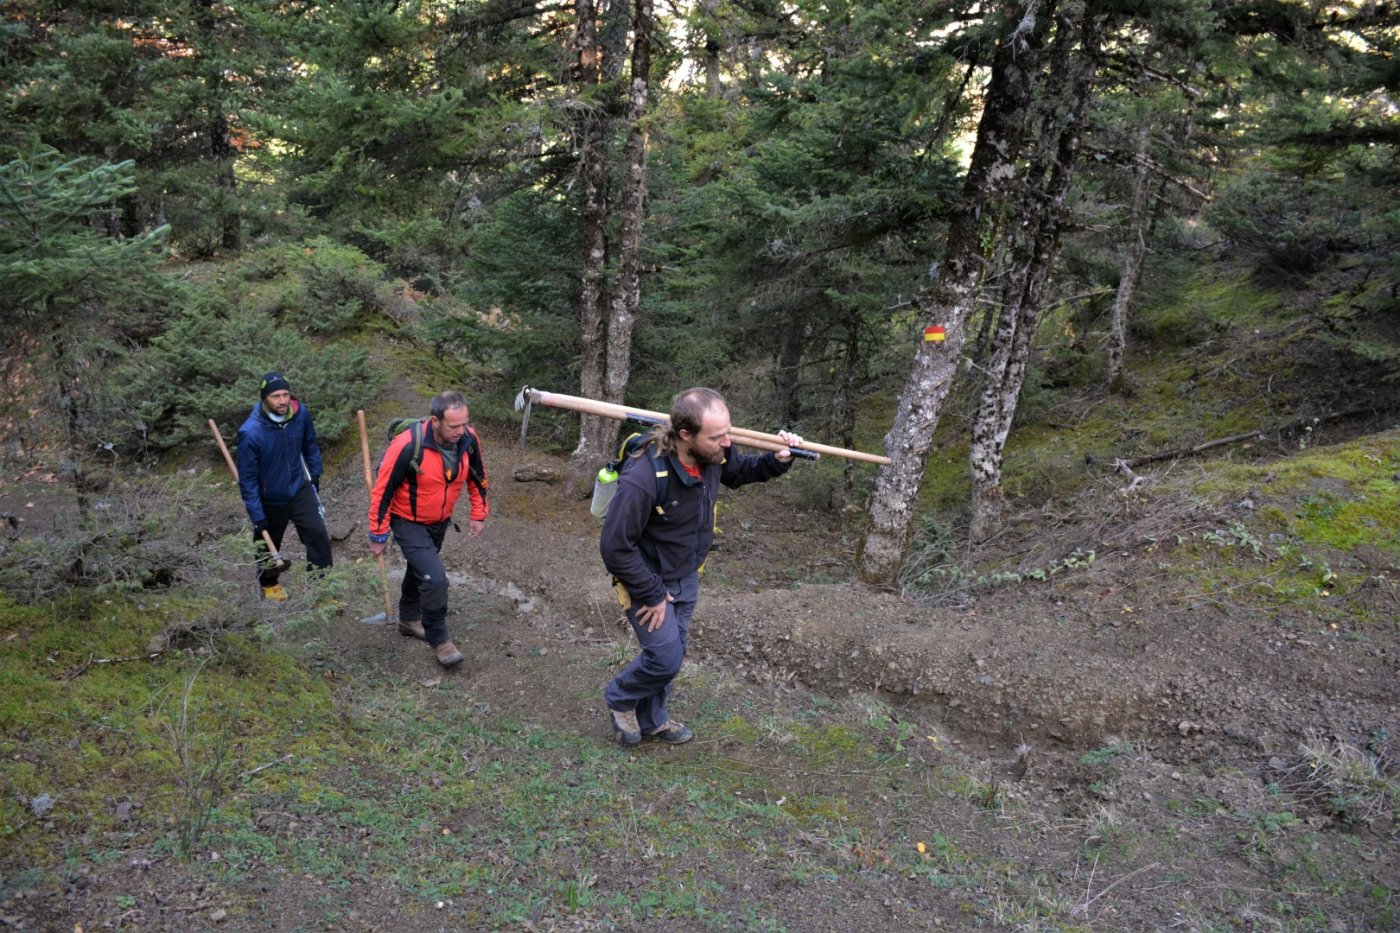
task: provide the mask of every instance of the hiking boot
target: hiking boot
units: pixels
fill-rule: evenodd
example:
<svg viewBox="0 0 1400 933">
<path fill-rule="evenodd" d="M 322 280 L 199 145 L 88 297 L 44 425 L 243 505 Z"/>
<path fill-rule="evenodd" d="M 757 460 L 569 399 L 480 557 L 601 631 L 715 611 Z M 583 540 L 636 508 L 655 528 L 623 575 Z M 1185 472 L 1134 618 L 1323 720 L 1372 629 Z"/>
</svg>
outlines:
<svg viewBox="0 0 1400 933">
<path fill-rule="evenodd" d="M 617 733 L 619 742 L 625 746 L 635 746 L 641 742 L 641 734 L 635 710 L 621 711 L 609 708 L 609 722 L 613 732 Z"/>
<path fill-rule="evenodd" d="M 283 587 L 279 584 L 274 584 L 270 586 L 262 586 L 262 598 L 279 602 L 284 602 L 289 599 L 289 595 Z"/>
<path fill-rule="evenodd" d="M 462 662 L 465 658 L 450 640 L 433 647 L 434 653 L 439 664 L 445 668 L 450 668 Z"/>
<path fill-rule="evenodd" d="M 649 737 L 658 739 L 672 745 L 678 745 L 686 743 L 693 739 L 693 731 L 680 722 L 673 720 L 669 720 L 664 726 L 648 734 Z"/>
<path fill-rule="evenodd" d="M 397 625 L 399 633 L 406 637 L 412 637 L 421 640 L 426 640 L 426 634 L 423 626 L 421 620 L 400 620 Z"/>
</svg>

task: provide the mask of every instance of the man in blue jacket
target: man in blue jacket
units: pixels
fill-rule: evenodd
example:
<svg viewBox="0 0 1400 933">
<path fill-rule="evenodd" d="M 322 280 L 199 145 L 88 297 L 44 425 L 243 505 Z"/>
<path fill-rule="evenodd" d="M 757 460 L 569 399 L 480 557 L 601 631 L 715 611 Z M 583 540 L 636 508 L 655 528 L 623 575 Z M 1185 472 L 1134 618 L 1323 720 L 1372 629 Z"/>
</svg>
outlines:
<svg viewBox="0 0 1400 933">
<path fill-rule="evenodd" d="M 282 602 L 289 596 L 278 580 L 280 571 L 271 560 L 261 536 L 265 529 L 279 550 L 287 524 L 292 522 L 306 550 L 309 570 L 332 567 L 331 544 L 319 503 L 318 492 L 322 461 L 310 412 L 292 398 L 288 381 L 281 373 L 271 372 L 261 377 L 260 400 L 238 431 L 237 462 L 241 495 L 253 527 L 253 538 L 259 549 L 259 581 L 264 598 Z"/>
<path fill-rule="evenodd" d="M 644 735 L 678 745 L 693 738 L 692 730 L 669 716 L 666 703 L 686 652 L 688 629 L 698 599 L 699 573 L 714 540 L 714 506 L 720 483 L 730 488 L 776 478 L 791 469 L 791 450 L 746 455 L 731 449 L 729 410 L 720 393 L 708 388 L 692 388 L 674 398 L 669 424 L 656 427 L 650 441 L 656 466 L 641 452 L 624 463 L 601 530 L 600 549 L 604 563 L 615 579 L 619 598 L 642 648 L 642 653 L 604 688 L 609 723 L 623 745 L 638 745 Z M 665 502 L 658 502 L 657 477 L 667 472 Z M 803 439 L 789 432 L 778 432 L 785 443 L 796 447 Z"/>
</svg>

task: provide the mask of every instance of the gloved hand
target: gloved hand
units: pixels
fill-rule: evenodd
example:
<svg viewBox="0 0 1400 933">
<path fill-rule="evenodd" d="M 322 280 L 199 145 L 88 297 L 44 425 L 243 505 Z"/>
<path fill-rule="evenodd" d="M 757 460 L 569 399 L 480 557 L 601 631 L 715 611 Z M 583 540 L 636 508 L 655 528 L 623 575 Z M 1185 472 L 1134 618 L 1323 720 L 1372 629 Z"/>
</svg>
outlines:
<svg viewBox="0 0 1400 933">
<path fill-rule="evenodd" d="M 311 478 L 311 484 L 317 493 L 319 494 L 320 482 L 321 477 L 318 475 Z"/>
<path fill-rule="evenodd" d="M 253 523 L 253 532 L 255 539 L 260 539 L 265 531 L 266 532 L 268 528 L 267 522 L 265 520 Z"/>
</svg>

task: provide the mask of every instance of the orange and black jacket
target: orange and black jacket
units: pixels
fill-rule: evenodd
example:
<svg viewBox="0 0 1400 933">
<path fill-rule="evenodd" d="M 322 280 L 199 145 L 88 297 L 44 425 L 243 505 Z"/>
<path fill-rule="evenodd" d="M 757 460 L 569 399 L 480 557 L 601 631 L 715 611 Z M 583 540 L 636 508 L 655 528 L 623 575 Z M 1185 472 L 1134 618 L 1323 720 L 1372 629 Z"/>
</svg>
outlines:
<svg viewBox="0 0 1400 933">
<path fill-rule="evenodd" d="M 394 437 L 384 455 L 369 502 L 369 538 L 376 542 L 388 541 L 390 515 L 428 525 L 449 521 L 464 485 L 470 498 L 472 521 L 484 521 L 489 513 L 487 494 L 488 483 L 482 459 L 479 438 L 469 425 L 457 445 L 458 461 L 450 475 L 430 426 L 424 423 L 420 463 L 416 471 L 413 466 L 413 430 L 405 430 Z"/>
</svg>

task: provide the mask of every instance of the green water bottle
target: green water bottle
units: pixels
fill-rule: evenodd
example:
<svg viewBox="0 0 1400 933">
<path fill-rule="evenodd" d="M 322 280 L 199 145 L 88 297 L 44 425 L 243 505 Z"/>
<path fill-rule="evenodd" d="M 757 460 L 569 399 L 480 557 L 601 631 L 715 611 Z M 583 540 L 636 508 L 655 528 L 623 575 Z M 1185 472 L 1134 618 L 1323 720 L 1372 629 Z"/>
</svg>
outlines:
<svg viewBox="0 0 1400 933">
<path fill-rule="evenodd" d="M 619 474 L 610 464 L 600 469 L 596 478 L 590 508 L 593 515 L 599 519 L 604 518 L 611 500 L 616 491 Z"/>
</svg>

